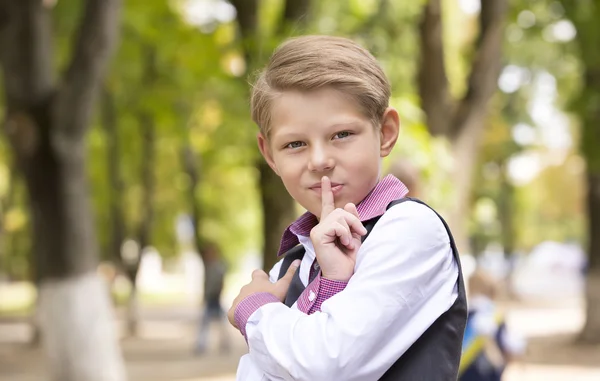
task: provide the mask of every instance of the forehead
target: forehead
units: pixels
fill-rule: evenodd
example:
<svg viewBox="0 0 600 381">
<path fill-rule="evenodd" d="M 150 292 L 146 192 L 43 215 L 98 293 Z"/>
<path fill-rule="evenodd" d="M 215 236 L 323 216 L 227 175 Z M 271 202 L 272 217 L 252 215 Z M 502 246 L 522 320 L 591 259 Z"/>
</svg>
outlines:
<svg viewBox="0 0 600 381">
<path fill-rule="evenodd" d="M 364 115 L 357 101 L 350 96 L 330 87 L 311 91 L 286 91 L 281 93 L 273 102 L 271 106 L 271 127 L 270 136 L 274 137 L 279 134 L 293 132 L 299 132 L 307 129 L 322 128 L 338 124 L 359 123 L 368 123 L 369 119 Z"/>
</svg>

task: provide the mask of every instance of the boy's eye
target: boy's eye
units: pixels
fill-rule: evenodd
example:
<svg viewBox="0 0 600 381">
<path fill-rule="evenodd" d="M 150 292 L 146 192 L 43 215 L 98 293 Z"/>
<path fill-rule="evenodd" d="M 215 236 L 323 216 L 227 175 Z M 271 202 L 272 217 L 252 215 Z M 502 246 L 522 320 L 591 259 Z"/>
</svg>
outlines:
<svg viewBox="0 0 600 381">
<path fill-rule="evenodd" d="M 342 139 L 350 136 L 352 134 L 348 131 L 341 131 L 343 132 L 338 132 L 335 136 L 335 138 L 340 139 Z"/>
<path fill-rule="evenodd" d="M 289 148 L 294 149 L 299 148 L 303 146 L 303 143 L 299 141 L 294 141 L 296 142 L 292 142 L 286 145 L 285 148 Z"/>
</svg>

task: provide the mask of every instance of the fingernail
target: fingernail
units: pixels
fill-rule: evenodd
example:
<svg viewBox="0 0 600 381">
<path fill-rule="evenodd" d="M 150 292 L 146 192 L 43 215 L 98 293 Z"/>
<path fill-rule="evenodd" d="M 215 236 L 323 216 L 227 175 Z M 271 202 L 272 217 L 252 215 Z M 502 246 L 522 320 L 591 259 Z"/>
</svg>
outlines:
<svg viewBox="0 0 600 381">
<path fill-rule="evenodd" d="M 294 260 L 291 265 L 293 267 L 299 267 L 301 263 L 301 261 L 299 260 Z"/>
</svg>

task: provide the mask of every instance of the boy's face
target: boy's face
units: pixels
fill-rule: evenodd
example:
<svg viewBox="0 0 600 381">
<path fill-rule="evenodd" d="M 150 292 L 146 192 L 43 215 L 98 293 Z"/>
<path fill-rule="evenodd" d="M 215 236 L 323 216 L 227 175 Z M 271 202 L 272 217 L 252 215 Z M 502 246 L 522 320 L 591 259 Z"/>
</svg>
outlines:
<svg viewBox="0 0 600 381">
<path fill-rule="evenodd" d="M 321 178 L 326 175 L 330 178 L 336 207 L 342 207 L 347 203 L 359 204 L 379 181 L 381 158 L 389 155 L 398 137 L 399 121 L 397 111 L 390 107 L 385 112 L 380 129 L 376 129 L 371 122 L 360 110 L 356 102 L 335 89 L 324 88 L 309 92 L 286 91 L 273 102 L 271 112 L 271 130 L 269 140 L 259 133 L 258 142 L 261 152 L 270 166 L 280 177 L 291 196 L 305 208 L 316 216 L 321 215 Z"/>
</svg>

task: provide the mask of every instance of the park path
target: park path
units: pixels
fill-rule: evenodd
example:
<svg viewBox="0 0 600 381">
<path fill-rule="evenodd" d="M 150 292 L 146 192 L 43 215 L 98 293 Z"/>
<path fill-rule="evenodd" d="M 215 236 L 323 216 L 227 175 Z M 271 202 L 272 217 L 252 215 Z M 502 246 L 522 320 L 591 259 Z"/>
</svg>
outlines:
<svg viewBox="0 0 600 381">
<path fill-rule="evenodd" d="M 163 309 L 145 309 L 138 339 L 122 339 L 122 347 L 125 355 L 130 381 L 233 381 L 238 359 L 246 350 L 245 342 L 236 330 L 230 329 L 231 338 L 235 345 L 230 355 L 222 355 L 213 351 L 204 356 L 194 356 L 192 352 L 197 311 L 189 307 Z M 572 344 L 574 333 L 579 330 L 583 321 L 583 310 L 579 302 L 570 302 L 560 306 L 547 307 L 515 305 L 510 308 L 509 321 L 513 327 L 529 339 L 530 344 L 527 356 L 523 362 L 513 365 L 507 370 L 504 381 L 600 381 L 600 346 L 580 348 Z M 0 381 L 44 381 L 44 361 L 39 349 L 33 349 L 25 344 L 29 333 L 29 326 L 24 320 L 0 320 Z"/>
</svg>

